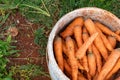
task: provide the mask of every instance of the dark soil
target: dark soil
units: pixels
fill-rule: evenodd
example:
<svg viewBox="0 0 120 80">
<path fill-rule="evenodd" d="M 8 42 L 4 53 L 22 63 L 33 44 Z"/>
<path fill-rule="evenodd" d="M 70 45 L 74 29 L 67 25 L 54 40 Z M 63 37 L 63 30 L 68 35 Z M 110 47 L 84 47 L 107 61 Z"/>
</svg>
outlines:
<svg viewBox="0 0 120 80">
<path fill-rule="evenodd" d="M 48 73 L 48 69 L 47 67 L 46 60 L 45 56 L 41 56 L 39 52 L 40 47 L 34 43 L 34 35 L 35 31 L 41 26 L 38 24 L 34 24 L 27 21 L 25 17 L 24 17 L 19 13 L 15 13 L 17 14 L 10 15 L 10 16 L 5 24 L 6 25 L 7 25 L 15 24 L 15 26 L 18 30 L 18 35 L 12 38 L 15 40 L 17 40 L 17 42 L 13 44 L 13 45 L 17 46 L 17 50 L 19 50 L 21 51 L 17 53 L 21 56 L 17 57 L 15 57 L 13 56 L 9 57 L 10 61 L 9 65 L 8 63 L 9 67 L 11 65 L 21 65 L 30 63 L 32 64 L 36 64 L 43 67 L 46 70 L 44 71 Z M 32 80 L 51 80 L 47 77 L 43 76 L 42 77 L 41 75 L 36 77 Z"/>
</svg>

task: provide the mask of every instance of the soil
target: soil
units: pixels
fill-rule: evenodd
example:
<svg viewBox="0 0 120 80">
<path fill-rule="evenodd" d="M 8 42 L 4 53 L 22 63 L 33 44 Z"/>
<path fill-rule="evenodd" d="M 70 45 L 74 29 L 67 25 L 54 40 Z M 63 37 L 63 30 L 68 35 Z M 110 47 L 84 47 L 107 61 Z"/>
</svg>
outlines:
<svg viewBox="0 0 120 80">
<path fill-rule="evenodd" d="M 26 20 L 26 18 L 19 13 L 14 14 L 10 15 L 8 19 L 5 24 L 5 26 L 13 24 L 15 24 L 15 26 L 18 30 L 18 35 L 12 38 L 17 41 L 17 42 L 13 44 L 13 45 L 17 46 L 17 50 L 21 50 L 18 52 L 19 56 L 20 57 L 15 57 L 13 56 L 9 57 L 10 61 L 9 65 L 8 63 L 9 66 L 14 65 L 21 65 L 29 63 L 38 65 L 43 67 L 44 68 L 46 73 L 48 73 L 48 69 L 47 67 L 46 60 L 45 56 L 41 56 L 39 52 L 40 47 L 34 43 L 34 36 L 35 38 L 34 34 L 37 29 L 40 28 L 40 24 L 36 24 L 30 23 L 30 22 Z M 50 80 L 50 78 L 43 76 L 42 77 L 41 75 L 36 77 L 32 80 Z"/>
</svg>

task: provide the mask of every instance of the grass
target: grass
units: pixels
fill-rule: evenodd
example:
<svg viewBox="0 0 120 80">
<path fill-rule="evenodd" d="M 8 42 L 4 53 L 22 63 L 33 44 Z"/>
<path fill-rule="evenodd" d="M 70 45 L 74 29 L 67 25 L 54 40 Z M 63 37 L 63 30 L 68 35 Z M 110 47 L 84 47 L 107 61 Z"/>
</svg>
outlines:
<svg viewBox="0 0 120 80">
<path fill-rule="evenodd" d="M 44 69 L 41 67 L 37 65 L 29 64 L 25 65 L 23 65 L 19 66 L 21 65 L 12 66 L 10 67 L 10 71 L 14 78 L 14 80 L 30 80 L 36 76 L 40 75 L 41 76 L 51 77 L 47 74 L 49 73 L 44 72 Z"/>
<path fill-rule="evenodd" d="M 116 15 L 116 16 L 120 18 L 120 14 L 119 16 L 120 10 L 120 0 L 0 0 L 0 12 L 1 16 L 0 17 L 0 21 L 3 21 L 0 23 L 1 27 L 5 22 L 9 15 L 13 13 L 19 12 L 29 20 L 30 22 L 39 24 L 41 25 L 39 29 L 35 31 L 35 40 L 34 40 L 36 44 L 40 45 L 41 49 L 40 48 L 40 53 L 43 55 L 45 55 L 46 47 L 47 43 L 47 39 L 49 35 L 50 32 L 57 21 L 64 15 L 69 12 L 79 8 L 86 7 L 96 7 L 104 9 L 109 11 Z"/>
<path fill-rule="evenodd" d="M 11 79 L 12 77 L 12 76 L 8 70 L 7 72 L 6 66 L 7 68 L 7 63 L 10 61 L 6 58 L 9 56 L 17 52 L 18 51 L 13 49 L 15 49 L 15 46 L 11 46 L 12 39 L 10 35 L 5 39 L 7 40 L 0 40 L 0 80 L 3 80 L 7 78 L 7 79 Z"/>
</svg>

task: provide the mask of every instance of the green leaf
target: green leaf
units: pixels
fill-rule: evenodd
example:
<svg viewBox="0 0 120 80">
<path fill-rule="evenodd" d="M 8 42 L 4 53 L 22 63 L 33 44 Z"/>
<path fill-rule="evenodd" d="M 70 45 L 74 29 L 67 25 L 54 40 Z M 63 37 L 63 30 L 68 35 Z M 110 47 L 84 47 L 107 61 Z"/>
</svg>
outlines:
<svg viewBox="0 0 120 80">
<path fill-rule="evenodd" d="M 9 35 L 6 40 L 8 43 L 11 43 L 12 38 L 11 35 Z"/>
</svg>

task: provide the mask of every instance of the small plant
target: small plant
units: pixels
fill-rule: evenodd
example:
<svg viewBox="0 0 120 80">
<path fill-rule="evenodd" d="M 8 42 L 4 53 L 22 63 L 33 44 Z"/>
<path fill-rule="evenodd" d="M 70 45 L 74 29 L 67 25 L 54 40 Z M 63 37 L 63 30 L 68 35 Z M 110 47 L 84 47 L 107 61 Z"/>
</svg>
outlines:
<svg viewBox="0 0 120 80">
<path fill-rule="evenodd" d="M 20 79 L 27 80 L 32 80 L 30 79 L 36 77 L 34 76 L 42 75 L 48 77 L 49 77 L 49 75 L 43 71 L 43 68 L 39 66 L 31 64 L 26 64 L 28 65 L 23 65 L 19 66 L 21 65 L 11 66 L 10 69 L 11 74 L 12 73 L 15 80 L 22 80 Z"/>
<path fill-rule="evenodd" d="M 41 55 L 45 55 L 46 48 L 47 42 L 47 37 L 45 36 L 45 32 L 44 28 L 39 28 L 37 31 L 36 29 L 34 42 L 39 45 L 40 45 L 40 51 Z"/>
<path fill-rule="evenodd" d="M 7 71 L 6 66 L 9 61 L 7 58 L 9 56 L 17 52 L 18 51 L 13 49 L 15 49 L 15 46 L 11 46 L 11 42 L 12 40 L 10 35 L 9 35 L 6 40 L 0 40 L 0 80 L 5 80 L 3 79 L 9 78 L 11 80 L 12 78 L 12 74 L 11 73 Z"/>
</svg>

